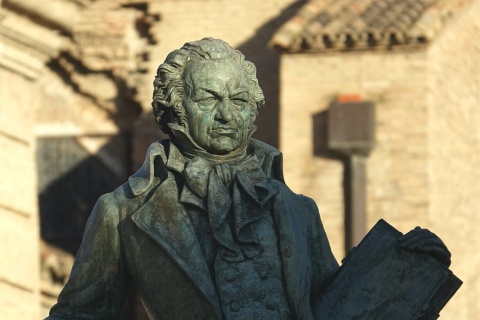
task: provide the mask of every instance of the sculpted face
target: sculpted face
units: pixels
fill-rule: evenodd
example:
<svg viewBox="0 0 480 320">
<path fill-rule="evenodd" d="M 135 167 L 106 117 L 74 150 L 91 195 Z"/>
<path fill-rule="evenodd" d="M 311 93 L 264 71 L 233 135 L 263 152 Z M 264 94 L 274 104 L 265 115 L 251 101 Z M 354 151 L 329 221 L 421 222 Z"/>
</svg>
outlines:
<svg viewBox="0 0 480 320">
<path fill-rule="evenodd" d="M 240 64 L 230 60 L 207 60 L 191 62 L 185 71 L 185 97 L 183 102 L 189 126 L 189 132 L 194 141 L 209 153 L 221 155 L 236 151 L 249 137 L 250 108 L 249 104 L 250 98 L 248 78 Z"/>
</svg>

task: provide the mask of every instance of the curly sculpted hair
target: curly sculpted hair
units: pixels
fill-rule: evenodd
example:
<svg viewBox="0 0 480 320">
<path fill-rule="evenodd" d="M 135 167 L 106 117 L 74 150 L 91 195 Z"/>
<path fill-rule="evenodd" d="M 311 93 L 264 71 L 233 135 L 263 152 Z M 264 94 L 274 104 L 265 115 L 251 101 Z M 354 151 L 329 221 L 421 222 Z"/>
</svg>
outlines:
<svg viewBox="0 0 480 320">
<path fill-rule="evenodd" d="M 168 124 L 173 123 L 180 125 L 188 129 L 188 124 L 183 104 L 183 99 L 185 94 L 184 73 L 188 64 L 195 61 L 229 59 L 238 63 L 243 67 L 249 81 L 250 89 L 250 106 L 251 110 L 250 123 L 251 128 L 259 110 L 265 103 L 265 99 L 256 77 L 256 66 L 251 62 L 246 60 L 243 54 L 237 50 L 233 49 L 229 44 L 221 40 L 210 38 L 203 38 L 205 39 L 184 44 L 182 48 L 172 51 L 167 57 L 164 63 L 158 67 L 154 82 L 154 88 L 152 104 L 154 114 L 156 121 L 164 133 L 171 134 Z"/>
</svg>

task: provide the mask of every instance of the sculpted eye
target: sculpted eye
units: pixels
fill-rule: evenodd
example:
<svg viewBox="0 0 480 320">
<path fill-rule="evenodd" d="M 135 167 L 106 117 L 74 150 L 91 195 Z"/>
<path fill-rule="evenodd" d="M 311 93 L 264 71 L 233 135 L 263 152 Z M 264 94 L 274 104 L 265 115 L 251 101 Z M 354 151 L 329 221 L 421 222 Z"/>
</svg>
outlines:
<svg viewBox="0 0 480 320">
<path fill-rule="evenodd" d="M 205 97 L 198 100 L 197 101 L 197 102 L 202 103 L 213 103 L 217 101 L 217 98 L 213 96 L 208 96 L 210 97 Z"/>
<path fill-rule="evenodd" d="M 209 111 L 213 109 L 216 104 L 216 103 L 218 100 L 216 97 L 212 96 L 205 96 L 207 97 L 202 97 L 194 100 L 194 101 L 200 110 L 205 111 Z"/>
<path fill-rule="evenodd" d="M 233 98 L 231 100 L 236 103 L 248 103 L 248 100 L 244 98 L 240 98 L 237 97 Z"/>
<path fill-rule="evenodd" d="M 232 101 L 234 105 L 238 107 L 243 109 L 244 108 L 248 105 L 249 100 L 243 97 L 232 97 L 230 100 Z"/>
</svg>

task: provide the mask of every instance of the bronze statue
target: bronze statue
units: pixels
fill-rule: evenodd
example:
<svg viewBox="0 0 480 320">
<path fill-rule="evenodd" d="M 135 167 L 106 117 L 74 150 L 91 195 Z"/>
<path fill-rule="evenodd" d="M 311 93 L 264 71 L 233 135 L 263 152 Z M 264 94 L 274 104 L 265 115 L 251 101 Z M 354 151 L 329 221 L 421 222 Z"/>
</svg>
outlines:
<svg viewBox="0 0 480 320">
<path fill-rule="evenodd" d="M 240 53 L 221 40 L 206 38 L 199 41 L 187 43 L 181 49 L 173 51 L 159 67 L 154 83 L 153 107 L 156 120 L 170 139 L 152 143 L 143 166 L 123 185 L 99 199 L 86 226 L 83 242 L 75 260 L 71 275 L 48 319 L 112 319 L 119 313 L 128 283 L 134 285 L 151 319 L 313 319 L 311 303 L 338 269 L 338 264 L 333 256 L 315 204 L 311 199 L 293 193 L 285 184 L 282 177 L 282 160 L 280 151 L 250 137 L 255 130 L 254 121 L 259 110 L 264 104 L 264 96 L 256 78 L 256 67 Z M 449 254 L 441 240 L 423 228 L 405 236 L 403 242 L 406 248 L 431 254 L 449 265 Z"/>
</svg>

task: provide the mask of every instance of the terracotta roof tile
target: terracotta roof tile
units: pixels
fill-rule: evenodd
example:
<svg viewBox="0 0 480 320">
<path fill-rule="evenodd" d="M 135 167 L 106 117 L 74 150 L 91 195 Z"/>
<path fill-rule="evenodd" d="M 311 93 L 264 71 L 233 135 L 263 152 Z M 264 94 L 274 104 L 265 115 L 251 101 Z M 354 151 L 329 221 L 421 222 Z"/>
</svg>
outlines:
<svg viewBox="0 0 480 320">
<path fill-rule="evenodd" d="M 310 0 L 298 11 L 296 15 L 279 29 L 270 42 L 270 46 L 291 52 L 310 51 L 343 50 L 389 48 L 399 45 L 421 45 L 429 42 L 443 26 L 456 10 L 472 0 Z"/>
</svg>

